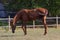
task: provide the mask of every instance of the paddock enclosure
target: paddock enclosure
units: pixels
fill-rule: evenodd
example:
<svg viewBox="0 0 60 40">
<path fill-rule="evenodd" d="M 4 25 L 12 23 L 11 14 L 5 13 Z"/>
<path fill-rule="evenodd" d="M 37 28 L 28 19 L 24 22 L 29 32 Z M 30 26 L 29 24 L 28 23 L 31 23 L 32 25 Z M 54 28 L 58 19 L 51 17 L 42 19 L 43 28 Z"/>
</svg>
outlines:
<svg viewBox="0 0 60 40">
<path fill-rule="evenodd" d="M 59 17 L 52 17 L 49 20 L 52 21 L 52 23 L 54 22 L 54 24 L 51 24 L 47 26 L 51 26 L 51 27 L 48 27 L 48 32 L 47 35 L 43 35 L 43 32 L 44 32 L 44 28 L 39 28 L 40 27 L 44 25 L 35 25 L 36 27 L 38 27 L 38 28 L 35 28 L 33 27 L 34 25 L 27 25 L 27 27 L 32 27 L 32 28 L 27 28 L 27 35 L 24 35 L 23 30 L 20 27 L 22 26 L 17 26 L 16 31 L 14 34 L 11 32 L 11 29 L 10 29 L 10 22 L 9 22 L 12 18 L 9 17 L 9 18 L 5 18 L 5 19 L 4 18 L 0 19 L 1 22 L 5 22 L 1 24 L 1 26 L 0 26 L 0 40 L 60 40 L 60 24 L 59 24 L 59 19 L 57 23 L 57 19 L 54 18 L 59 18 Z M 6 21 L 3 21 L 3 20 L 6 20 Z M 56 21 L 54 22 L 54 20 Z M 6 22 L 8 23 L 6 24 Z M 57 28 L 55 28 L 56 26 Z M 59 25 L 57 26 L 57 25 Z M 38 26 L 40 26 L 38 27 Z M 48 19 L 48 18 L 47 19 Z M 2 21 L 1 20 L 2 20 Z M 49 22 L 49 21 L 48 21 Z"/>
</svg>

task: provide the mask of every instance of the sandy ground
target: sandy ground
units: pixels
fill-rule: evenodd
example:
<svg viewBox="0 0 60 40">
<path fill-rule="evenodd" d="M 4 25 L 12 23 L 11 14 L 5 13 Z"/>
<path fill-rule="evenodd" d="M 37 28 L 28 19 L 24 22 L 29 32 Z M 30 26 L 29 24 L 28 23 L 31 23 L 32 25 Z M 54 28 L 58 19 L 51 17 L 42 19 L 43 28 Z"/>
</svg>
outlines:
<svg viewBox="0 0 60 40">
<path fill-rule="evenodd" d="M 28 28 L 27 31 L 27 35 L 24 35 L 24 34 L 21 28 L 15 31 L 17 32 L 13 34 L 12 32 L 11 34 L 11 30 L 9 31 L 4 30 L 0 30 L 0 40 L 60 40 L 60 28 L 55 29 L 57 28 L 48 28 L 48 34 L 47 35 L 43 35 L 44 31 L 44 28 L 38 28 L 32 29 Z"/>
</svg>

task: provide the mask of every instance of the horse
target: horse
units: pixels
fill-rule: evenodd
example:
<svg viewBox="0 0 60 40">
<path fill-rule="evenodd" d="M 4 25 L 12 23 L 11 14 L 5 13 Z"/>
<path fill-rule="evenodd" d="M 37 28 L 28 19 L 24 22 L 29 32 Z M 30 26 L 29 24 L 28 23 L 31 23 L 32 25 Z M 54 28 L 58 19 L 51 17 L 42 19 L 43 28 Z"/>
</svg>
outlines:
<svg viewBox="0 0 60 40">
<path fill-rule="evenodd" d="M 48 34 L 47 33 L 47 29 L 48 27 L 47 26 L 46 19 L 48 12 L 48 10 L 44 8 L 37 8 L 33 9 L 22 9 L 16 13 L 16 14 L 13 19 L 13 20 L 10 21 L 11 29 L 12 29 L 12 33 L 15 33 L 16 25 L 17 21 L 22 20 L 22 28 L 25 36 L 27 34 L 27 30 L 26 26 L 27 24 L 26 23 L 31 20 L 42 19 L 42 21 L 44 25 L 45 30 L 44 31 L 44 35 Z"/>
</svg>

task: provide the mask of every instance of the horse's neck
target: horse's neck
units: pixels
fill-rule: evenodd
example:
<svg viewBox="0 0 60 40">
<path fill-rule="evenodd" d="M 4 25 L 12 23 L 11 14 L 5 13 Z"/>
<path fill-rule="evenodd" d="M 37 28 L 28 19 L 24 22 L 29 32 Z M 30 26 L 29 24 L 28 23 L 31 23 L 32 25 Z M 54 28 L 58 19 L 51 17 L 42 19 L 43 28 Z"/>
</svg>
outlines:
<svg viewBox="0 0 60 40">
<path fill-rule="evenodd" d="M 19 16 L 18 17 L 17 13 L 13 19 L 13 24 L 16 24 L 17 20 L 18 20 Z"/>
</svg>

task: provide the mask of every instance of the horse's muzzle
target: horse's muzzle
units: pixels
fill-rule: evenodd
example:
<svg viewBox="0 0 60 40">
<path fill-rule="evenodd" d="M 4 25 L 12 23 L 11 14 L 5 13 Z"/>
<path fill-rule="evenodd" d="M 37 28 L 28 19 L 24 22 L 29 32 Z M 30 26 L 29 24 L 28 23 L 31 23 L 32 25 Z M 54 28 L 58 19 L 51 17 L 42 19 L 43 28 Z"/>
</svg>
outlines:
<svg viewBox="0 0 60 40">
<path fill-rule="evenodd" d="M 12 29 L 12 33 L 15 33 L 14 29 L 13 31 Z"/>
</svg>

